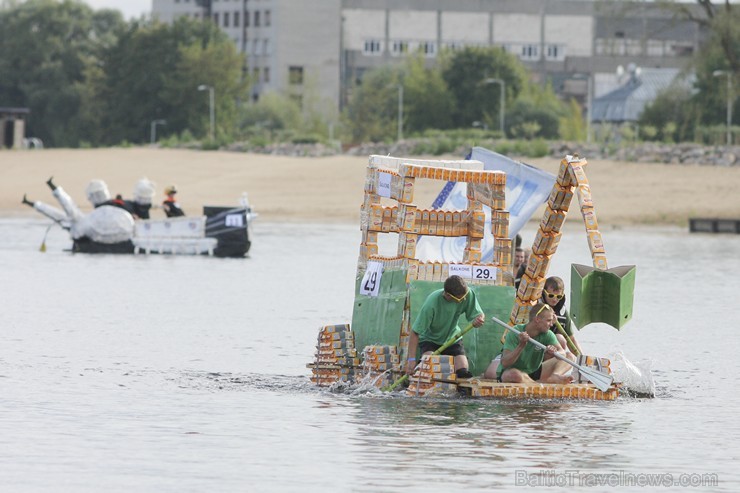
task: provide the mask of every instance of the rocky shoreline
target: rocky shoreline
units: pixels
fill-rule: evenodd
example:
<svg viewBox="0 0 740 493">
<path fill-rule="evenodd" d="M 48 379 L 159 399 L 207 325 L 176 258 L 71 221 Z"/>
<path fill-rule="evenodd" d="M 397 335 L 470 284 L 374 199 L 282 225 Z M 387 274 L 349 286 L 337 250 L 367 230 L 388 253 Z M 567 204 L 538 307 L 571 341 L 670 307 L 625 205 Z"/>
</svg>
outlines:
<svg viewBox="0 0 740 493">
<path fill-rule="evenodd" d="M 590 159 L 609 159 L 626 162 L 675 164 L 718 166 L 723 167 L 740 166 L 740 146 L 706 146 L 689 143 L 676 144 L 648 143 L 630 144 L 614 148 L 598 144 L 587 144 L 567 142 L 549 142 L 548 147 L 548 156 L 559 159 L 568 154 L 578 154 Z M 366 143 L 343 150 L 336 146 L 321 144 L 300 144 L 282 143 L 259 147 L 252 147 L 247 143 L 236 143 L 228 146 L 226 150 L 237 152 L 249 152 L 279 156 L 302 157 L 322 157 L 338 155 L 367 156 L 372 154 L 402 156 L 415 155 L 419 142 L 413 138 L 394 143 Z M 469 147 L 461 147 L 447 154 L 463 156 L 469 151 Z M 508 156 L 526 161 L 527 157 L 519 155 L 515 152 L 506 152 Z"/>
</svg>

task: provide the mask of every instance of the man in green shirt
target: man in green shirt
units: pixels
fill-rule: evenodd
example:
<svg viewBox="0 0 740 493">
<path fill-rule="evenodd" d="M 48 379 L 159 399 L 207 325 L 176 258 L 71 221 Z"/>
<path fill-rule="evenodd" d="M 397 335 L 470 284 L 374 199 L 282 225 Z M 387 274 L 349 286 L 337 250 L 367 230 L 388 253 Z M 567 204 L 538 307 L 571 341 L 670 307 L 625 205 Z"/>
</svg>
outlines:
<svg viewBox="0 0 740 493">
<path fill-rule="evenodd" d="M 425 301 L 413 325 L 409 340 L 407 365 L 406 370 L 407 374 L 411 375 L 416 365 L 417 346 L 423 355 L 433 353 L 453 337 L 461 332 L 458 322 L 459 317 L 464 314 L 474 327 L 480 327 L 485 322 L 485 317 L 474 292 L 468 289 L 466 282 L 460 276 L 452 275 L 445 281 L 444 288 L 431 293 Z M 468 361 L 463 347 L 462 340 L 458 340 L 441 354 L 453 356 L 456 374 L 460 378 L 471 378 Z"/>
<path fill-rule="evenodd" d="M 556 351 L 565 356 L 565 351 L 560 345 L 554 333 L 549 330 L 555 319 L 555 314 L 549 304 L 539 303 L 530 309 L 529 323 L 515 326 L 520 332 L 518 336 L 512 331 L 507 332 L 503 348 L 500 364 L 497 371 L 497 377 L 499 381 L 507 383 L 531 383 L 535 382 L 564 384 L 572 382 L 572 377 L 564 375 L 571 369 L 570 365 L 552 356 Z M 531 338 L 548 347 L 546 352 L 532 344 L 527 343 Z"/>
</svg>

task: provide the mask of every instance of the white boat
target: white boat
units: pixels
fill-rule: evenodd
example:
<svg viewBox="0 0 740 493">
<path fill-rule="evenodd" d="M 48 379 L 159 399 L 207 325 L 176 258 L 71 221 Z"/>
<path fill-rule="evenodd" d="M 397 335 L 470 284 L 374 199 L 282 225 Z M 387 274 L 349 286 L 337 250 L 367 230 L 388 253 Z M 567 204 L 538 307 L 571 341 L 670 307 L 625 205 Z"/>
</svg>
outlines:
<svg viewBox="0 0 740 493">
<path fill-rule="evenodd" d="M 204 206 L 202 215 L 149 219 L 149 212 L 154 194 L 153 184 L 146 179 L 140 180 L 135 187 L 133 200 L 111 200 L 106 184 L 99 180 L 93 180 L 88 186 L 86 192 L 88 198 L 95 208 L 90 213 L 83 213 L 63 189 L 54 185 L 51 179 L 47 182 L 62 209 L 39 201 L 29 201 L 24 195 L 23 202 L 69 231 L 73 243 L 71 251 L 80 253 L 175 254 L 193 255 L 200 254 L 222 257 L 244 257 L 251 247 L 251 223 L 256 217 L 248 201 L 248 196 L 244 192 L 236 206 Z"/>
</svg>

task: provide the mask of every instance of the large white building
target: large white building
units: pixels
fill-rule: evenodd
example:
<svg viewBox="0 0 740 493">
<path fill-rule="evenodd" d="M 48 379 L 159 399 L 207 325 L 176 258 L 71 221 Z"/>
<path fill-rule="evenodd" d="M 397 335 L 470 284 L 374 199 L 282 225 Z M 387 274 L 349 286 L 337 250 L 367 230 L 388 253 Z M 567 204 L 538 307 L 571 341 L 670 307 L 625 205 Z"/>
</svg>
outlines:
<svg viewBox="0 0 740 493">
<path fill-rule="evenodd" d="M 563 0 L 153 0 L 153 17 L 169 23 L 178 16 L 209 17 L 223 29 L 246 56 L 246 63 L 254 82 L 252 95 L 254 99 L 269 91 L 278 91 L 302 101 L 319 101 L 328 113 L 336 112 L 345 102 L 352 85 L 361 79 L 366 70 L 386 64 L 400 62 L 406 54 L 419 49 L 433 63 L 441 49 L 468 46 L 499 46 L 516 55 L 529 67 L 536 81 L 550 80 L 557 93 L 586 100 L 588 80 L 596 81 L 592 96 L 597 96 L 611 88 L 607 86 L 620 66 L 635 65 L 652 68 L 681 68 L 698 48 L 702 35 L 695 23 L 676 21 L 651 3 L 615 1 Z M 607 81 L 603 88 L 598 81 Z"/>
</svg>

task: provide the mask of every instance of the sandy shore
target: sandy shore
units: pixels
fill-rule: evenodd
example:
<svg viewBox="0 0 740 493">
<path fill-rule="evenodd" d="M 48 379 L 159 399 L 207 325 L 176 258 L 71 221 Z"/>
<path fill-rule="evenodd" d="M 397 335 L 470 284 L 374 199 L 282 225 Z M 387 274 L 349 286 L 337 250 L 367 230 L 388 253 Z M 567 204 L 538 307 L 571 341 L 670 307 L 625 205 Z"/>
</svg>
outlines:
<svg viewBox="0 0 740 493">
<path fill-rule="evenodd" d="M 0 215 L 39 217 L 38 213 L 20 203 L 24 193 L 31 199 L 57 205 L 45 183 L 50 176 L 71 195 L 84 210 L 90 208 L 83 192 L 90 179 L 99 178 L 107 183 L 112 194 L 120 193 L 126 198 L 131 197 L 135 181 L 145 176 L 157 184 L 156 202 L 161 201 L 163 187 L 175 183 L 179 190 L 178 199 L 187 214 L 200 214 L 203 205 L 235 205 L 243 192 L 248 192 L 251 203 L 263 221 L 358 222 L 367 157 L 336 156 L 321 158 L 300 158 L 252 154 L 140 148 L 114 149 L 67 150 L 0 151 Z M 719 217 L 740 219 L 740 168 L 625 163 L 610 161 L 591 161 L 587 168 L 600 227 L 642 224 L 686 224 L 689 217 Z M 416 189 L 415 202 L 422 207 L 429 206 L 441 187 L 435 182 L 426 182 Z M 551 172 L 557 172 L 559 160 L 550 158 L 526 160 L 531 164 Z M 154 217 L 162 213 L 155 210 Z"/>
</svg>

